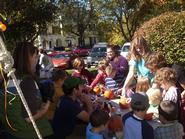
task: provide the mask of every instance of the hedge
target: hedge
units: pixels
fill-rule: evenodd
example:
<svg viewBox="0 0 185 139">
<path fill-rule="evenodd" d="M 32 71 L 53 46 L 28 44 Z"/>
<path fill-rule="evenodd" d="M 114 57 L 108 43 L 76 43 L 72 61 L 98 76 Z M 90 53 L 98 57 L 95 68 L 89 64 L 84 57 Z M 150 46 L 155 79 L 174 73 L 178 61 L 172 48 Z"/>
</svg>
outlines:
<svg viewBox="0 0 185 139">
<path fill-rule="evenodd" d="M 151 48 L 151 50 L 156 51 L 163 53 L 168 63 L 169 64 L 178 63 L 176 64 L 181 64 L 185 65 L 185 13 L 184 11 L 182 12 L 167 12 L 160 15 L 147 21 L 135 32 L 135 36 L 138 35 L 143 35 L 149 44 Z"/>
</svg>

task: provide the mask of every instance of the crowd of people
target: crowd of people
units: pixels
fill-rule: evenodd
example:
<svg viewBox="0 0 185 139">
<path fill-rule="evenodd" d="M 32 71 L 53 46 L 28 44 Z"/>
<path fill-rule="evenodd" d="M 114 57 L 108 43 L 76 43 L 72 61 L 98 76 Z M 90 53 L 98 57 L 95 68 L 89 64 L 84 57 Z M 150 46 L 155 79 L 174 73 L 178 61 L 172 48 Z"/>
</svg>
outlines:
<svg viewBox="0 0 185 139">
<path fill-rule="evenodd" d="M 131 43 L 131 47 L 127 58 L 121 56 L 116 45 L 107 45 L 107 56 L 98 63 L 96 76 L 94 77 L 92 73 L 85 68 L 85 64 L 83 59 L 79 58 L 74 59 L 73 63 L 74 71 L 70 76 L 66 71 L 59 69 L 54 69 L 49 57 L 45 54 L 43 49 L 39 49 L 35 47 L 30 43 L 18 43 L 13 54 L 15 73 L 20 87 L 28 104 L 30 110 L 41 134 L 44 139 L 64 139 L 73 134 L 75 127 L 79 122 L 87 125 L 86 131 L 84 130 L 87 139 L 102 139 L 106 137 L 105 134 L 111 121 L 111 117 L 110 113 L 101 108 L 98 101 L 101 95 L 94 92 L 93 89 L 98 86 L 101 90 L 100 93 L 103 93 L 107 89 L 112 91 L 115 98 L 131 98 L 130 105 L 131 111 L 121 117 L 122 126 L 120 130 L 124 133 L 122 138 L 127 139 L 182 139 L 184 137 L 185 123 L 185 70 L 182 66 L 175 65 L 171 67 L 167 65 L 164 56 L 158 52 L 152 52 L 146 41 L 141 35 L 133 39 Z M 0 94 L 0 126 L 1 136 L 6 139 L 36 139 L 37 135 L 31 123 L 29 116 L 26 111 L 16 90 L 16 88 L 11 78 L 7 77 L 5 73 L 1 70 L 1 74 L 0 79 L 1 83 Z M 154 112 L 161 123 L 158 127 L 154 128 L 144 119 L 148 111 Z M 92 92 L 98 96 L 92 100 Z"/>
</svg>

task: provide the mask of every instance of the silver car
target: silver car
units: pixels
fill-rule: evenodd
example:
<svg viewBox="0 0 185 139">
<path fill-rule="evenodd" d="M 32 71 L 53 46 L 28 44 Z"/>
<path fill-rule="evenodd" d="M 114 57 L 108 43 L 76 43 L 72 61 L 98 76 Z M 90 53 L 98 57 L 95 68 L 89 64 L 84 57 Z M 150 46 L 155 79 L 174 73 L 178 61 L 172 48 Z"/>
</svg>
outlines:
<svg viewBox="0 0 185 139">
<path fill-rule="evenodd" d="M 87 56 L 87 61 L 86 62 L 87 66 L 96 65 L 97 65 L 99 61 L 105 57 L 106 57 L 106 55 L 107 43 L 99 43 L 95 45 L 94 46 L 89 53 L 88 58 Z"/>
</svg>

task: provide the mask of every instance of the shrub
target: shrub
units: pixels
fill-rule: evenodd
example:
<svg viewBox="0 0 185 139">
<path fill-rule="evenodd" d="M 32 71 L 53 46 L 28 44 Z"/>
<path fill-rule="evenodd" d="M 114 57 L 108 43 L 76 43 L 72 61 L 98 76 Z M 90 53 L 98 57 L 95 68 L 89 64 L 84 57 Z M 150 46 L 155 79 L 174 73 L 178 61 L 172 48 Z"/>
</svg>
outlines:
<svg viewBox="0 0 185 139">
<path fill-rule="evenodd" d="M 169 64 L 176 63 L 185 65 L 185 12 L 167 12 L 158 16 L 147 21 L 135 32 L 135 36 L 138 35 L 143 35 L 149 44 L 151 48 L 151 50 L 161 52 L 165 57 L 168 63 Z"/>
</svg>

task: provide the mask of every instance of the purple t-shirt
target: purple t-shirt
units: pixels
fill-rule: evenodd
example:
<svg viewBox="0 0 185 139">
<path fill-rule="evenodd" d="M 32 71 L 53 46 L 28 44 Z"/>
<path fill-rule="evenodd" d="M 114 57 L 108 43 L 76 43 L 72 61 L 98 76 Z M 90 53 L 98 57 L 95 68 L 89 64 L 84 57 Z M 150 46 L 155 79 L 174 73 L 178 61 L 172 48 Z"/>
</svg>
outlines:
<svg viewBox="0 0 185 139">
<path fill-rule="evenodd" d="M 119 55 L 118 60 L 116 63 L 114 60 L 110 61 L 110 65 L 111 64 L 113 68 L 115 68 L 118 74 L 124 74 L 126 76 L 128 72 L 128 61 L 126 60 L 127 59 L 122 56 L 120 56 Z"/>
</svg>

